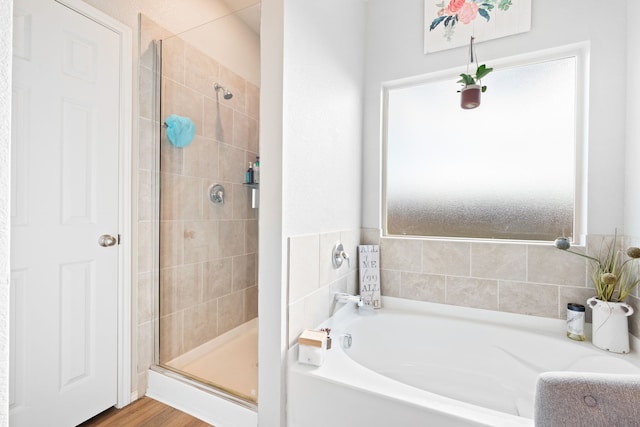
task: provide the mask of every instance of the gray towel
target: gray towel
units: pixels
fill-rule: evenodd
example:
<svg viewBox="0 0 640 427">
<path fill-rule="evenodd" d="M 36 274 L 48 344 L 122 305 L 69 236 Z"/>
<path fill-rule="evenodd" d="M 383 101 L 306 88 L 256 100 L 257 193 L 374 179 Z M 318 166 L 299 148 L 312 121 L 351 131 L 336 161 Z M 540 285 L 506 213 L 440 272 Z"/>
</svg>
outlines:
<svg viewBox="0 0 640 427">
<path fill-rule="evenodd" d="M 540 427 L 623 427 L 640 426 L 640 375 L 600 374 L 576 372 L 548 372 L 540 375 L 537 380 L 535 403 L 535 426 Z"/>
</svg>

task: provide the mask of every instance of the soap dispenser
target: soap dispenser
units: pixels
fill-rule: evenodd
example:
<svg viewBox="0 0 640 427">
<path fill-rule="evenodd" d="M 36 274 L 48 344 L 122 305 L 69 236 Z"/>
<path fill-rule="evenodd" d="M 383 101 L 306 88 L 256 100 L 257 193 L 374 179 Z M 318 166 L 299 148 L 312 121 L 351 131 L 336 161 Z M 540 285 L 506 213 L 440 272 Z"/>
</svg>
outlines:
<svg viewBox="0 0 640 427">
<path fill-rule="evenodd" d="M 252 167 L 252 163 L 250 161 L 249 164 L 248 168 L 246 172 L 246 183 L 249 184 L 253 184 L 254 182 L 254 171 Z"/>
<path fill-rule="evenodd" d="M 254 178 L 253 179 L 253 183 L 258 184 L 260 181 L 260 159 L 258 155 L 255 162 L 253 166 L 253 174 Z"/>
</svg>

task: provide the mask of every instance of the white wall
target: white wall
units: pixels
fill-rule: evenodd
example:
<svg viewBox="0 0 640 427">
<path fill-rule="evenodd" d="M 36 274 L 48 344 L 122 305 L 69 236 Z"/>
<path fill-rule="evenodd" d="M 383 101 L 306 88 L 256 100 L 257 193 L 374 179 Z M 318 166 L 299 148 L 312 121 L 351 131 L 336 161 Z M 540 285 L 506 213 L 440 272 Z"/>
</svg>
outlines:
<svg viewBox="0 0 640 427">
<path fill-rule="evenodd" d="M 11 108 L 11 76 L 12 34 L 12 1 L 2 1 L 0 5 L 0 427 L 8 426 L 9 422 L 9 329 L 9 295 L 10 273 L 9 257 L 10 186 Z"/>
<path fill-rule="evenodd" d="M 288 236 L 311 233 L 360 228 L 362 98 L 364 13 L 364 2 L 360 0 L 345 1 L 333 0 L 319 2 L 308 0 L 291 0 L 286 3 L 284 44 L 283 179 L 283 198 L 284 234 Z"/>
<path fill-rule="evenodd" d="M 260 131 L 261 161 L 260 203 L 259 226 L 260 231 L 259 248 L 259 346 L 259 386 L 260 398 L 258 416 L 259 426 L 284 426 L 285 418 L 284 408 L 286 396 L 285 384 L 286 328 L 286 302 L 287 298 L 285 257 L 283 253 L 286 249 L 286 239 L 283 235 L 282 178 L 283 146 L 282 142 L 283 128 L 282 112 L 283 98 L 283 62 L 284 0 L 263 0 L 261 31 L 262 52 L 261 71 L 262 80 L 260 101 L 261 105 Z"/>
<path fill-rule="evenodd" d="M 625 207 L 625 234 L 640 238 L 640 177 L 639 173 L 640 163 L 640 119 L 640 86 L 636 80 L 636 75 L 640 70 L 640 48 L 638 44 L 640 39 L 640 28 L 634 20 L 640 13 L 640 2 L 632 0 L 627 2 L 627 56 L 628 60 L 627 67 L 627 119 L 626 152 Z"/>
<path fill-rule="evenodd" d="M 536 0 L 532 6 L 532 30 L 526 33 L 476 44 L 477 52 L 482 61 L 491 65 L 491 60 L 583 41 L 590 42 L 591 51 L 589 120 L 588 125 L 588 220 L 586 232 L 590 234 L 613 234 L 614 227 L 623 230 L 623 205 L 626 96 L 625 92 L 626 28 L 625 11 L 627 1 L 617 0 L 607 3 L 606 10 L 615 12 L 608 21 L 603 21 L 604 12 L 601 4 L 572 0 L 560 2 L 552 0 Z M 451 80 L 457 80 L 457 75 L 466 65 L 467 46 L 429 54 L 423 54 L 423 0 L 369 0 L 368 5 L 366 46 L 365 111 L 363 162 L 366 166 L 362 196 L 363 202 L 363 227 L 376 228 L 380 226 L 380 116 L 380 87 L 383 82 L 442 70 L 453 69 Z"/>
<path fill-rule="evenodd" d="M 259 426 L 284 426 L 286 397 L 285 380 L 287 339 L 288 259 L 287 237 L 294 235 L 360 228 L 362 92 L 364 15 L 364 1 L 262 0 L 262 64 L 260 141 L 261 145 L 261 188 L 259 284 L 260 369 L 259 378 L 260 389 Z"/>
</svg>

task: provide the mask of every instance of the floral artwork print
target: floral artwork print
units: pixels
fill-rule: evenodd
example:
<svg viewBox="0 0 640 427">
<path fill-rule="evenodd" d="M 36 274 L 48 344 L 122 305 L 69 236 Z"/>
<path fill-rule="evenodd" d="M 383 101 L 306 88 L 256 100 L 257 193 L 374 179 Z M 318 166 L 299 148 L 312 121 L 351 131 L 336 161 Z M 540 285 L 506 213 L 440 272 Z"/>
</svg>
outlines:
<svg viewBox="0 0 640 427">
<path fill-rule="evenodd" d="M 453 35 L 455 28 L 458 23 L 469 24 L 480 17 L 485 19 L 488 23 L 491 19 L 491 14 L 497 6 L 497 10 L 508 11 L 513 4 L 511 0 L 451 0 L 447 3 L 446 0 L 435 5 L 438 9 L 436 18 L 431 23 L 428 31 L 432 31 L 442 24 L 444 28 L 444 35 L 449 41 Z"/>
</svg>

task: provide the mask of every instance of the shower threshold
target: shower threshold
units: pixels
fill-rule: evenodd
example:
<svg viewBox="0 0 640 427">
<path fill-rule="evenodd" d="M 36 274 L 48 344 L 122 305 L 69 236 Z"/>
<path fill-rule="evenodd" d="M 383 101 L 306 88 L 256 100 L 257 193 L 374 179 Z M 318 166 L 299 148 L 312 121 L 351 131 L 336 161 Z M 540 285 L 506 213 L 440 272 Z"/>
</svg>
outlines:
<svg viewBox="0 0 640 427">
<path fill-rule="evenodd" d="M 148 383 L 147 396 L 187 413 L 216 427 L 257 427 L 257 405 L 234 397 L 164 368 L 154 366 L 148 372 Z"/>
</svg>

